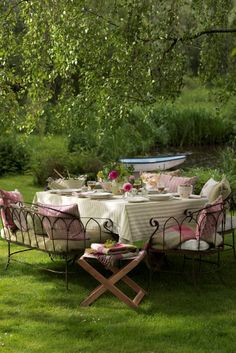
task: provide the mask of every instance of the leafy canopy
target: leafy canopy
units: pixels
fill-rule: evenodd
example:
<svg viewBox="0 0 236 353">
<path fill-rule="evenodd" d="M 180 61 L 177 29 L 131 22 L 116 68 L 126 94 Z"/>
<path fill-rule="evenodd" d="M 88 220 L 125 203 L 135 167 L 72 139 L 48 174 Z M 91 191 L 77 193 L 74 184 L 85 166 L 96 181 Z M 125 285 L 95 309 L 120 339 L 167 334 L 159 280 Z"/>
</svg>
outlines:
<svg viewBox="0 0 236 353">
<path fill-rule="evenodd" d="M 197 48 L 195 55 L 198 59 L 197 70 L 205 82 L 220 84 L 225 93 L 235 91 L 236 78 L 235 71 L 235 8 L 232 0 L 85 0 L 1 0 L 0 5 L 0 125 L 3 130 L 15 129 L 30 132 L 44 123 L 47 129 L 49 117 L 53 115 L 54 128 L 68 133 L 77 128 L 81 130 L 80 145 L 89 141 L 91 147 L 99 145 L 101 140 L 124 125 L 129 116 L 130 107 L 137 105 L 151 105 L 158 100 L 173 99 L 178 96 L 183 86 L 183 78 L 190 66 L 189 62 L 193 51 Z"/>
</svg>

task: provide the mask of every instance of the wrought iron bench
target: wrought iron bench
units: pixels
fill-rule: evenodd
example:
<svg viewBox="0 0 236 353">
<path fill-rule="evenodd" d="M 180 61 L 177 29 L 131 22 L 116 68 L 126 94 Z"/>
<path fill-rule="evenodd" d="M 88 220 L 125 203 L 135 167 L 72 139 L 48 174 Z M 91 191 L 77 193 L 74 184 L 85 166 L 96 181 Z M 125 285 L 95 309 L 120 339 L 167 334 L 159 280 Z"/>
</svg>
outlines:
<svg viewBox="0 0 236 353">
<path fill-rule="evenodd" d="M 77 257 L 81 255 L 85 248 L 89 247 L 92 242 L 103 242 L 109 239 L 114 239 L 115 235 L 112 231 L 112 220 L 104 218 L 92 218 L 80 217 L 78 210 L 73 208 L 67 212 L 63 211 L 59 208 L 33 204 L 12 204 L 8 206 L 1 205 L 0 208 L 3 227 L 1 231 L 1 237 L 7 241 L 8 245 L 8 251 L 6 268 L 8 267 L 13 256 L 20 253 L 31 250 L 38 250 L 48 253 L 51 259 L 58 255 L 65 263 L 65 267 L 63 271 L 56 271 L 49 268 L 44 268 L 50 271 L 65 274 L 66 287 L 68 288 L 68 264 L 75 261 Z M 16 244 L 24 247 L 24 249 L 12 249 L 11 244 Z"/>
<path fill-rule="evenodd" d="M 186 259 L 192 259 L 192 272 L 194 283 L 196 285 L 196 270 L 200 271 L 202 263 L 206 263 L 215 265 L 215 269 L 219 271 L 220 265 L 220 254 L 224 249 L 224 232 L 226 205 L 224 202 L 218 202 L 213 205 L 208 205 L 202 209 L 193 212 L 189 211 L 185 211 L 185 215 L 181 221 L 179 221 L 173 217 L 166 219 L 162 228 L 160 228 L 158 218 L 150 218 L 150 225 L 155 228 L 150 237 L 147 247 L 147 253 L 148 265 L 150 269 L 150 274 L 152 275 L 154 271 L 163 271 L 162 265 L 167 263 L 162 260 L 167 258 L 168 255 L 173 254 L 183 256 L 184 264 Z M 214 255 L 214 258 L 210 257 Z M 198 262 L 198 268 L 196 265 Z"/>
</svg>

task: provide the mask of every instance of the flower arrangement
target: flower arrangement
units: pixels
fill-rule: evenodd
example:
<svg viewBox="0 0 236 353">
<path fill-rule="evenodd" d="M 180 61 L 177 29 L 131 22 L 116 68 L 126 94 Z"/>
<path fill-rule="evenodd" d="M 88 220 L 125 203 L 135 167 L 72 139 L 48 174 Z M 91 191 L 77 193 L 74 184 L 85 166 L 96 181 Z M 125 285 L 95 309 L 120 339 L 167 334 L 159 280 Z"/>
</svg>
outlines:
<svg viewBox="0 0 236 353">
<path fill-rule="evenodd" d="M 101 183 L 110 183 L 110 187 L 113 192 L 116 193 L 128 192 L 132 189 L 135 178 L 132 174 L 134 170 L 133 166 L 127 166 L 121 163 L 115 162 L 104 166 L 103 170 L 99 171 L 97 175 L 98 179 Z M 119 187 L 114 187 L 117 186 Z"/>
<path fill-rule="evenodd" d="M 100 171 L 99 171 L 97 175 L 99 180 L 102 181 L 112 181 L 114 180 L 118 182 L 130 181 L 135 179 L 133 175 L 134 170 L 133 166 L 127 166 L 121 163 L 115 162 L 107 165 Z"/>
</svg>

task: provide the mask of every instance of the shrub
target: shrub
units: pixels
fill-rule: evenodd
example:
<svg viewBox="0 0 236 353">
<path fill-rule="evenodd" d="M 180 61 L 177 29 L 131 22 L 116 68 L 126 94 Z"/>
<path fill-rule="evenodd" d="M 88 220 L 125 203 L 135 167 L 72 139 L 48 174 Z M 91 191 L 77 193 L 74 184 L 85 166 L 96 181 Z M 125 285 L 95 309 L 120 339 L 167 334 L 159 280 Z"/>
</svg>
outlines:
<svg viewBox="0 0 236 353">
<path fill-rule="evenodd" d="M 95 118 L 90 121 L 87 118 L 87 125 L 83 126 L 75 124 L 73 130 L 70 134 L 69 139 L 69 150 L 75 152 L 89 154 L 98 160 L 102 159 L 104 162 L 115 161 L 122 157 L 148 153 L 155 144 L 155 134 L 156 126 L 147 117 L 145 110 L 135 105 L 131 110 L 127 109 L 122 119 L 117 118 L 117 120 L 113 119 L 111 124 L 104 124 L 103 120 L 97 122 Z M 118 113 L 116 110 L 114 114 Z"/>
<path fill-rule="evenodd" d="M 100 170 L 103 164 L 102 162 L 96 155 L 93 151 L 84 151 L 80 152 L 75 152 L 68 154 L 68 159 L 67 163 L 69 172 L 74 175 L 84 174 L 88 175 L 88 177 L 92 179 L 96 179 L 97 172 Z"/>
<path fill-rule="evenodd" d="M 0 175 L 8 174 L 21 173 L 25 171 L 29 158 L 29 153 L 25 145 L 19 136 L 11 135 L 9 136 L 2 136 L 0 142 L 0 164 L 1 166 L 0 171 Z"/>
<path fill-rule="evenodd" d="M 67 166 L 68 160 L 68 153 L 67 149 L 66 140 L 61 138 L 36 136 L 31 136 L 29 140 L 31 143 L 31 152 L 30 168 L 32 172 L 34 179 L 34 183 L 38 185 L 45 185 L 48 177 L 54 175 L 54 169 L 55 169 L 62 174 L 66 173 Z"/>
<path fill-rule="evenodd" d="M 54 170 L 56 170 L 65 177 L 69 175 L 72 176 L 76 176 L 80 174 L 87 174 L 91 177 L 95 177 L 97 172 L 101 167 L 102 163 L 92 151 L 88 152 L 75 152 L 69 153 L 67 145 L 67 139 L 60 137 L 45 137 L 33 136 L 29 139 L 32 141 L 31 146 L 32 153 L 31 154 L 30 166 L 34 179 L 34 183 L 38 185 L 46 185 L 46 180 L 50 177 L 58 177 Z"/>
<path fill-rule="evenodd" d="M 202 188 L 205 183 L 211 178 L 215 179 L 215 180 L 219 181 L 222 179 L 223 175 L 221 171 L 217 169 L 207 168 L 199 167 L 195 167 L 197 168 L 191 168 L 182 172 L 183 175 L 190 176 L 196 176 L 199 178 L 198 179 L 194 187 L 194 193 L 196 194 L 200 194 Z"/>
<path fill-rule="evenodd" d="M 226 149 L 222 151 L 220 156 L 221 162 L 221 168 L 222 172 L 226 174 L 230 183 L 231 187 L 234 192 L 236 192 L 236 160 L 235 156 L 236 154 L 235 143 L 233 143 L 231 147 L 227 147 Z"/>
</svg>

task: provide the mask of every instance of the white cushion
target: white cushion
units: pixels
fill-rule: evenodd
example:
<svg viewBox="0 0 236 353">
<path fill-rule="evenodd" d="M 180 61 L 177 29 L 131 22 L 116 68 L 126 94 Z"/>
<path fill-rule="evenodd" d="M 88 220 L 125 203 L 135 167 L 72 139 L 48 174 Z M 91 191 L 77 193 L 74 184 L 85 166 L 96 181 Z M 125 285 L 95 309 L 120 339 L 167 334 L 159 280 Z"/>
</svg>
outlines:
<svg viewBox="0 0 236 353">
<path fill-rule="evenodd" d="M 63 252 L 75 250 L 82 250 L 88 247 L 90 247 L 91 243 L 100 241 L 104 242 L 108 239 L 111 239 L 111 235 L 108 233 L 102 231 L 100 240 L 100 233 L 95 229 L 89 229 L 87 233 L 89 239 L 79 240 L 52 240 L 45 236 L 36 235 L 33 231 L 22 232 L 20 230 L 14 233 L 8 228 L 4 226 L 1 230 L 0 234 L 2 238 L 10 241 L 19 243 L 23 245 L 27 245 L 41 250 Z"/>
<path fill-rule="evenodd" d="M 226 178 L 227 177 L 223 177 L 223 178 L 220 182 L 213 186 L 208 196 L 209 203 L 214 201 L 221 195 L 224 201 L 231 193 L 231 188 L 229 182 Z"/>
<path fill-rule="evenodd" d="M 214 187 L 218 184 L 220 183 L 212 178 L 210 178 L 204 185 L 201 190 L 200 195 L 208 198 L 213 188 Z"/>
<path fill-rule="evenodd" d="M 210 245 L 205 241 L 203 240 L 191 239 L 181 243 L 178 247 L 178 249 L 185 250 L 199 251 L 203 251 L 208 249 Z"/>
</svg>

